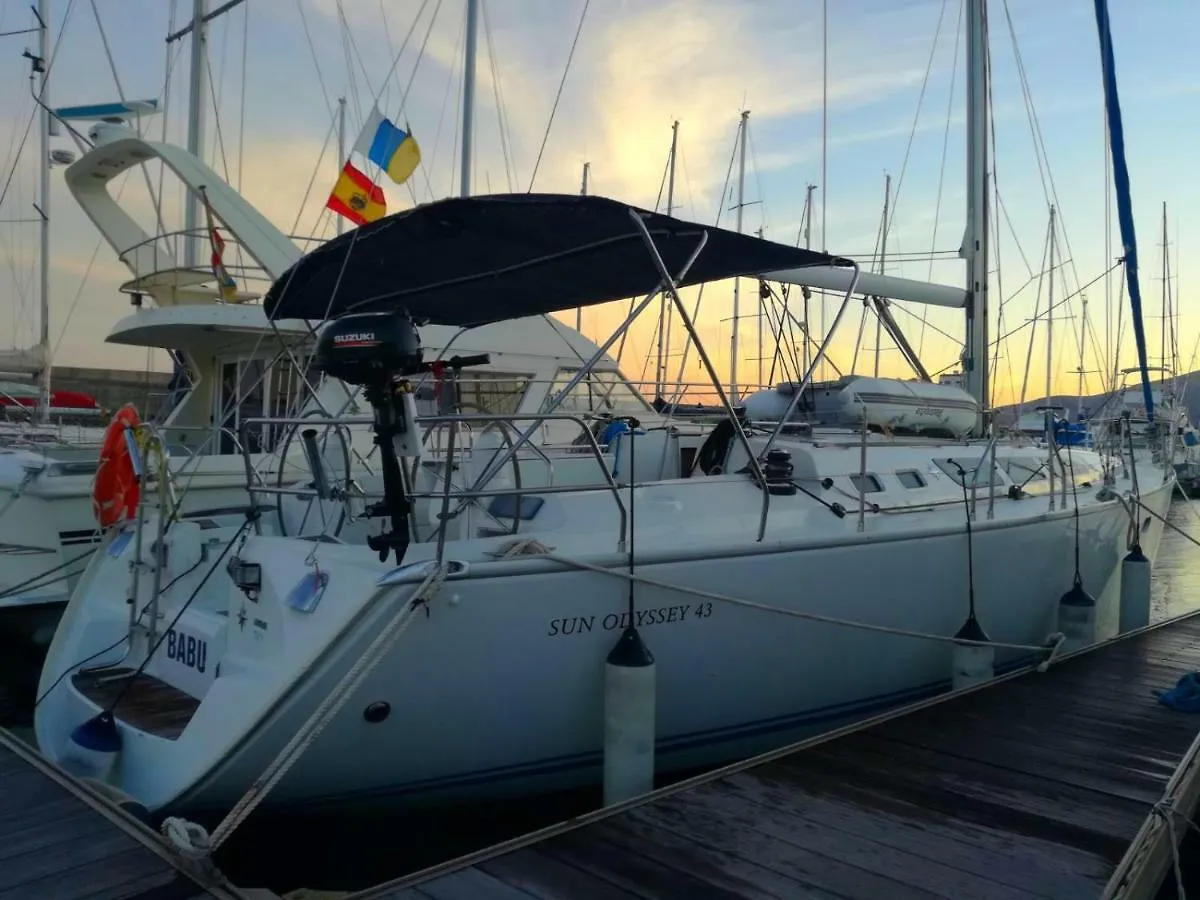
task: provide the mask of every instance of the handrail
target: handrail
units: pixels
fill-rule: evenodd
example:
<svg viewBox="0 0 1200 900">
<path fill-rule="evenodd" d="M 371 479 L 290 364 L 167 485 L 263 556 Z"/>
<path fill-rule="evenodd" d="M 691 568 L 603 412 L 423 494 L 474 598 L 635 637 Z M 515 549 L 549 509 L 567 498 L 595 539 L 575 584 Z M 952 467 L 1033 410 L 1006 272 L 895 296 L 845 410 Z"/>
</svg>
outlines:
<svg viewBox="0 0 1200 900">
<path fill-rule="evenodd" d="M 415 424 L 419 426 L 458 423 L 491 422 L 532 422 L 536 425 L 549 421 L 571 422 L 577 426 L 586 438 L 583 446 L 591 452 L 604 479 L 603 487 L 611 493 L 619 510 L 620 530 L 618 550 L 624 552 L 628 519 L 628 511 L 591 430 L 580 415 L 560 413 L 515 413 L 517 414 L 449 415 L 417 417 Z M 461 493 L 464 500 L 451 512 L 447 512 L 444 521 L 456 517 L 476 498 L 486 496 L 512 495 L 515 491 L 509 490 L 487 492 L 478 490 L 479 485 L 484 484 L 522 447 L 528 444 L 535 428 L 526 430 L 509 448 L 495 471 L 486 471 L 475 486 Z M 373 418 L 364 416 L 339 418 L 251 417 L 241 421 L 239 429 L 268 424 L 322 426 L 345 426 L 359 424 L 373 424 Z M 253 493 L 307 495 L 307 492 L 266 486 L 254 487 L 248 474 L 247 491 Z M 596 485 L 570 485 L 567 490 L 579 493 L 595 489 Z M 243 454 L 248 472 L 252 470 L 248 454 L 243 446 Z M 542 489 L 537 492 L 556 493 L 565 491 Z M 412 497 L 422 497 L 422 493 L 414 492 Z M 452 464 L 452 454 L 446 458 Z"/>
</svg>

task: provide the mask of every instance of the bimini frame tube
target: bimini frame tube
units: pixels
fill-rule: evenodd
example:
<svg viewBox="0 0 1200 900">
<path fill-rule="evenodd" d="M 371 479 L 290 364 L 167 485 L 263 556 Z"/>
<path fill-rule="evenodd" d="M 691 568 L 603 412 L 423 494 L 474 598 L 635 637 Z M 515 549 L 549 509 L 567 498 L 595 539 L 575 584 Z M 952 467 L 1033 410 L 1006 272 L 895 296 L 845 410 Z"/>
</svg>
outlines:
<svg viewBox="0 0 1200 900">
<path fill-rule="evenodd" d="M 764 457 L 778 437 L 800 401 L 804 391 L 811 384 L 814 374 L 827 355 L 833 337 L 836 332 L 858 284 L 861 269 L 857 262 L 853 262 L 850 282 L 842 302 L 825 338 L 793 396 L 785 412 L 780 418 L 763 449 Z"/>
<path fill-rule="evenodd" d="M 706 231 L 701 236 L 695 248 L 673 280 L 663 265 L 651 240 L 650 245 L 653 257 L 663 273 L 663 282 L 655 287 L 630 313 L 622 323 L 577 371 L 564 387 L 548 404 L 542 411 L 543 415 L 553 412 L 562 401 L 591 371 L 617 340 L 655 297 L 665 290 L 673 289 L 676 282 L 684 278 L 706 245 L 708 236 Z M 524 430 L 513 444 L 487 468 L 473 484 L 469 491 L 477 491 L 509 462 L 528 441 L 541 424 L 540 419 Z M 643 222 L 635 215 L 639 227 L 648 238 Z M 455 511 L 455 515 L 465 507 L 465 503 Z"/>
<path fill-rule="evenodd" d="M 763 495 L 763 503 L 757 540 L 764 540 L 770 494 L 758 459 L 724 389 L 712 363 L 678 293 L 676 280 L 671 280 L 665 264 L 642 218 L 636 211 L 631 209 L 629 213 L 641 233 L 643 240 L 667 286 L 665 290 L 670 295 L 675 306 L 719 397 L 721 403 L 729 417 L 736 436 L 747 452 L 750 467 Z"/>
</svg>

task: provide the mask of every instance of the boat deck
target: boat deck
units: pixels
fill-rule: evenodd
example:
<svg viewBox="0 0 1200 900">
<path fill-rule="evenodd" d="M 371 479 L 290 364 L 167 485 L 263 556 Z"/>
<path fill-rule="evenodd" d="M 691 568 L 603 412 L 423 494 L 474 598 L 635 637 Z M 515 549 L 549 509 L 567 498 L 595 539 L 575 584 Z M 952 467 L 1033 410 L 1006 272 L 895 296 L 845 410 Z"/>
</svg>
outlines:
<svg viewBox="0 0 1200 900">
<path fill-rule="evenodd" d="M 8 732 L 0 728 L 0 900 L 197 900 L 209 897 L 237 900 L 249 896 L 226 885 L 207 885 L 185 871 L 158 835 L 37 754 Z"/>
<path fill-rule="evenodd" d="M 183 732 L 198 708 L 200 701 L 153 676 L 130 668 L 120 668 L 88 673 L 77 673 L 72 676 L 72 685 L 79 692 L 101 708 L 107 708 L 120 697 L 114 714 L 118 720 L 147 733 L 171 740 L 177 739 Z"/>
<path fill-rule="evenodd" d="M 1200 615 L 1192 614 L 1074 654 L 1044 673 L 1026 672 L 1000 678 L 969 692 L 934 700 L 675 785 L 632 801 L 358 894 L 352 900 L 436 900 L 458 896 L 482 900 L 631 900 L 635 898 L 888 898 L 892 900 L 1153 897 L 1170 867 L 1172 840 L 1156 805 L 1165 801 L 1190 818 L 1200 789 L 1200 714 L 1177 713 L 1158 703 L 1156 694 L 1200 666 Z M 1179 816 L 1176 830 L 1180 839 L 1188 826 Z"/>
</svg>

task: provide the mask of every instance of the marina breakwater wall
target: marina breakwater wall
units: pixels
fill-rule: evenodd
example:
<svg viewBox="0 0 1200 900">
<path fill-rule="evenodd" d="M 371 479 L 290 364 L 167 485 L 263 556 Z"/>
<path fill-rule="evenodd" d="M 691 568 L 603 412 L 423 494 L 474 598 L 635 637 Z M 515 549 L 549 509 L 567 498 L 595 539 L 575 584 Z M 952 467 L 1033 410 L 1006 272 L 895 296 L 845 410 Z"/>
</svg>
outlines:
<svg viewBox="0 0 1200 900">
<path fill-rule="evenodd" d="M 57 389 L 79 391 L 93 395 L 106 410 L 114 410 L 127 402 L 133 402 L 143 416 L 153 411 L 163 402 L 171 377 L 169 372 L 127 370 L 62 366 L 55 365 L 52 375 L 52 386 Z"/>
</svg>

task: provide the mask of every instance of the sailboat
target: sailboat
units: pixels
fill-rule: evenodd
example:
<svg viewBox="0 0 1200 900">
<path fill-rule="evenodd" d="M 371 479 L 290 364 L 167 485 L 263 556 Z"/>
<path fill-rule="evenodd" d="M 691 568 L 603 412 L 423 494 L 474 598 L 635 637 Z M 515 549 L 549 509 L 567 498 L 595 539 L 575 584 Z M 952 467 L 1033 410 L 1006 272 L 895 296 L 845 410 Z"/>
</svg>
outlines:
<svg viewBox="0 0 1200 900">
<path fill-rule="evenodd" d="M 997 671 L 1048 657 L 1065 620 L 1074 646 L 1116 633 L 1120 566 L 1132 538 L 1153 559 L 1173 481 L 1143 479 L 1138 494 L 1120 490 L 1109 458 L 1083 448 L 1063 453 L 986 436 L 987 126 L 983 0 L 968 3 L 970 195 L 966 291 L 865 274 L 851 261 L 681 220 L 601 197 L 527 194 L 453 198 L 398 213 L 329 242 L 291 265 L 267 290 L 263 310 L 273 320 L 324 318 L 313 367 L 361 390 L 372 416 L 345 420 L 375 432 L 381 463 L 360 485 L 373 504 L 303 537 L 252 511 L 263 497 L 278 498 L 281 521 L 298 523 L 319 492 L 304 484 L 248 491 L 251 512 L 164 523 L 153 511 L 107 532 L 68 606 L 43 668 L 35 726 L 41 752 L 76 773 L 109 779 L 153 810 L 227 809 L 256 784 L 254 800 L 280 806 L 381 802 L 433 804 L 528 794 L 594 782 L 600 778 L 605 667 L 631 639 L 652 653 L 656 675 L 655 762 L 660 774 L 717 763 L 946 689 L 957 642 L 970 633 L 991 647 Z M 739 277 L 842 289 L 842 310 L 858 292 L 967 307 L 967 394 L 974 399 L 978 439 L 890 439 L 864 429 L 810 436 L 748 426 L 734 408 L 678 294 L 678 287 Z M 467 329 L 642 295 L 632 316 L 544 400 L 538 414 L 420 416 L 410 390 L 432 363 L 421 342 L 428 325 Z M 562 411 L 586 386 L 609 345 L 665 289 L 694 343 L 728 418 L 710 431 L 690 433 L 666 425 L 615 433 L 605 459 L 586 417 Z M 578 451 L 553 460 L 554 479 L 528 487 L 501 478 L 518 449 L 550 421 L 578 429 Z M 454 443 L 455 428 L 514 422 L 523 430 L 501 457 L 476 468 Z M 1060 617 L 1060 596 L 1073 585 L 1086 600 Z M 456 474 L 440 481 L 423 476 L 431 461 Z M 441 431 L 448 441 L 432 461 L 424 448 Z M 828 336 L 804 375 L 807 382 L 830 348 Z M 163 561 L 148 549 L 148 534 L 157 534 Z M 283 428 L 302 420 L 265 418 Z"/>
<path fill-rule="evenodd" d="M 133 124 L 158 112 L 154 100 L 57 108 L 55 117 L 65 122 L 92 123 L 87 135 L 94 145 L 66 171 L 67 189 L 131 274 L 120 290 L 131 299 L 132 311 L 114 325 L 105 341 L 116 345 L 169 350 L 187 375 L 162 419 L 139 426 L 138 434 L 155 448 L 145 498 L 173 521 L 202 522 L 211 514 L 249 508 L 248 483 L 276 488 L 297 479 L 311 480 L 303 431 L 318 419 L 357 414 L 365 408 L 355 392 L 340 381 L 304 375 L 314 331 L 305 321 L 268 321 L 254 287 L 275 281 L 301 257 L 295 243 L 245 201 L 198 156 L 203 117 L 193 115 L 186 147 L 149 140 Z M 6 651 L 39 660 L 72 591 L 102 538 L 93 503 L 98 457 L 96 446 L 59 446 L 0 450 L 0 581 L 0 623 Z M 480 414 L 538 412 L 548 393 L 560 388 L 599 348 L 576 331 L 544 316 L 461 332 L 454 328 L 427 329 L 427 348 L 442 360 L 442 374 L 418 385 L 417 402 L 425 415 L 451 408 Z M 112 190 L 114 180 L 130 169 L 156 161 L 171 171 L 187 192 L 183 231 L 156 235 L 146 233 Z M 614 418 L 651 422 L 655 412 L 606 355 L 571 402 L 574 412 L 602 415 L 597 438 Z M 324 476 L 344 491 L 374 466 L 371 429 L 317 426 Z M 200 212 L 186 213 L 206 202 L 231 237 L 229 252 L 240 251 L 247 262 L 238 270 L 243 286 L 232 297 L 221 293 L 211 269 L 196 263 Z M 526 485 L 544 483 L 554 473 L 554 447 L 576 438 L 550 422 L 540 440 L 506 465 L 506 475 Z M 479 460 L 512 440 L 501 428 L 464 435 Z M 306 426 L 273 427 L 254 420 L 289 415 L 304 416 Z M 294 529 L 320 528 L 324 505 L 317 502 Z M 192 49 L 203 54 L 203 11 L 192 24 L 202 35 Z M 459 358 L 475 358 L 465 374 L 456 365 Z M 194 92 L 192 110 L 202 110 L 202 92 Z M 183 244 L 184 259 L 177 258 L 169 242 Z"/>
</svg>

